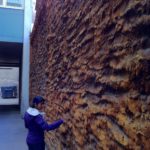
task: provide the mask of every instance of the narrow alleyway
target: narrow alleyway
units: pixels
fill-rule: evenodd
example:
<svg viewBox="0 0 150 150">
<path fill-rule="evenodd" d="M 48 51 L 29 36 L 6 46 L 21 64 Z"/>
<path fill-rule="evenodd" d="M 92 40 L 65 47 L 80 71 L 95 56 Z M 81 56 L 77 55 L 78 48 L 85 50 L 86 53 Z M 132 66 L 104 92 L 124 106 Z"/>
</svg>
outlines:
<svg viewBox="0 0 150 150">
<path fill-rule="evenodd" d="M 27 132 L 25 128 L 24 127 L 23 119 L 21 119 L 21 115 L 18 109 L 16 108 L 9 107 L 3 108 L 0 107 L 0 149 L 3 150 L 12 150 L 10 149 L 17 150 L 27 150 L 27 147 L 25 141 Z"/>
</svg>

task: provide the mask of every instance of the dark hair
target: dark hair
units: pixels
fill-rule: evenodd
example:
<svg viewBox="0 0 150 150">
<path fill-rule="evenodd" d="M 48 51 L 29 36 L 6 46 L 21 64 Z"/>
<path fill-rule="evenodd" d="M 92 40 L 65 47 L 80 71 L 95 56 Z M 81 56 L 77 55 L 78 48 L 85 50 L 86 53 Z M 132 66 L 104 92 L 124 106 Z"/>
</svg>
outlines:
<svg viewBox="0 0 150 150">
<path fill-rule="evenodd" d="M 35 96 L 32 101 L 31 107 L 34 108 L 35 108 L 36 105 L 40 103 L 44 103 L 45 101 L 45 99 L 41 96 Z"/>
<path fill-rule="evenodd" d="M 35 108 L 35 104 L 34 105 L 33 103 L 29 105 L 33 108 Z"/>
</svg>

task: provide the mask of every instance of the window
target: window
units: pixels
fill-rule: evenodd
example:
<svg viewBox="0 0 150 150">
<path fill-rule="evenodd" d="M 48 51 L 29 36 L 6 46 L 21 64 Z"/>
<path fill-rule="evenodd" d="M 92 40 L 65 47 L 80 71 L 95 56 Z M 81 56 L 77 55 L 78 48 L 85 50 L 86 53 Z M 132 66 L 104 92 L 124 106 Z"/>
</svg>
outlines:
<svg viewBox="0 0 150 150">
<path fill-rule="evenodd" d="M 25 0 L 0 0 L 0 5 L 1 7 L 5 7 L 8 8 L 6 7 L 11 8 L 23 8 L 23 1 Z"/>
<path fill-rule="evenodd" d="M 7 6 L 20 7 L 22 7 L 22 0 L 7 0 Z"/>
<path fill-rule="evenodd" d="M 3 5 L 3 0 L 0 0 L 0 5 Z"/>
</svg>

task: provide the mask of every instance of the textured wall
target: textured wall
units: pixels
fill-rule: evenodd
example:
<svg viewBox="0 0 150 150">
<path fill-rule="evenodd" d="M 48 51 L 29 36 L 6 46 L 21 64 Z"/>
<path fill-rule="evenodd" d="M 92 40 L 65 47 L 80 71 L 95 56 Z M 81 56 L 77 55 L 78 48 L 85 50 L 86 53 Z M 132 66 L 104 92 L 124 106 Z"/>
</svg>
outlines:
<svg viewBox="0 0 150 150">
<path fill-rule="evenodd" d="M 37 10 L 37 15 L 34 29 L 31 38 L 31 50 L 30 97 L 37 95 L 43 95 L 48 99 L 48 103 L 46 107 L 47 118 L 50 122 L 60 117 L 65 119 L 66 123 L 57 130 L 53 132 L 46 133 L 46 143 L 53 149 L 84 150 L 108 150 L 106 149 L 115 150 L 125 149 L 138 150 L 149 150 L 150 144 L 150 8 L 150 0 L 104 0 L 47 0 L 43 1 L 38 1 Z M 58 103 L 61 107 L 54 103 Z"/>
</svg>

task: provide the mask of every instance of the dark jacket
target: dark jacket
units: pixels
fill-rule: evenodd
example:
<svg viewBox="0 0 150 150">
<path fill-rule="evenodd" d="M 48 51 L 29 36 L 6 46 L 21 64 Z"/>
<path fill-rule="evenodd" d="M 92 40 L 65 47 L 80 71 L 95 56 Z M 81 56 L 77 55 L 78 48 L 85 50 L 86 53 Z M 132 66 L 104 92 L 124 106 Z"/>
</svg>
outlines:
<svg viewBox="0 0 150 150">
<path fill-rule="evenodd" d="M 28 109 L 25 114 L 24 117 L 25 126 L 28 130 L 27 140 L 26 138 L 27 143 L 32 144 L 40 143 L 44 142 L 44 131 L 47 130 L 47 131 L 56 129 L 57 128 L 63 123 L 63 119 L 62 121 L 61 119 L 57 121 L 52 123 L 53 124 L 48 124 L 43 118 L 43 117 L 39 111 L 37 109 L 33 108 L 28 108 Z"/>
</svg>

